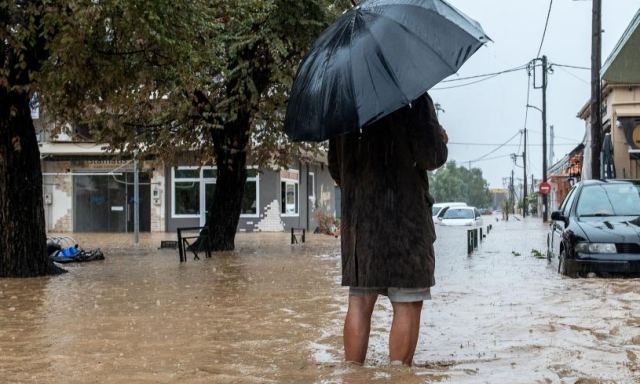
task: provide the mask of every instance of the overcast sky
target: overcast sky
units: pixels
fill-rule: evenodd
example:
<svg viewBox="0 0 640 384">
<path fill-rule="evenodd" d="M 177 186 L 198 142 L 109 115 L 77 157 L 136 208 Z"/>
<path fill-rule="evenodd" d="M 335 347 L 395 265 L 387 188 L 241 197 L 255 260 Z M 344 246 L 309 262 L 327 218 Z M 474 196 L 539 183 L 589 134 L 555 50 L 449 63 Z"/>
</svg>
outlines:
<svg viewBox="0 0 640 384">
<path fill-rule="evenodd" d="M 450 138 L 449 159 L 464 163 L 481 157 L 523 129 L 527 94 L 527 72 L 523 70 L 503 75 L 474 85 L 445 90 L 433 90 L 429 93 L 446 112 L 440 114 L 441 124 L 447 129 Z M 549 0 L 448 0 L 455 6 L 481 23 L 485 32 L 495 41 L 480 49 L 461 69 L 458 76 L 466 76 L 494 72 L 523 65 L 536 56 L 544 27 Z M 555 162 L 572 149 L 584 138 L 585 124 L 575 116 L 590 98 L 590 72 L 586 70 L 566 69 L 557 67 L 549 79 L 548 100 L 548 125 L 555 125 Z M 547 35 L 542 51 L 554 63 L 590 67 L 591 45 L 591 1 L 554 0 Z M 640 0 L 603 0 L 603 64 L 640 6 Z M 499 159 L 478 162 L 471 165 L 481 168 L 491 187 L 503 187 L 503 177 L 507 177 L 514 167 L 508 155 L 518 150 L 519 134 L 508 145 L 487 157 Z M 530 109 L 528 121 L 530 153 L 529 179 L 532 172 L 539 179 L 542 173 L 542 128 L 540 112 Z M 541 90 L 532 90 L 530 103 L 542 107 Z M 515 168 L 517 177 L 522 178 L 522 168 Z M 440 84 L 446 87 L 464 82 Z"/>
</svg>

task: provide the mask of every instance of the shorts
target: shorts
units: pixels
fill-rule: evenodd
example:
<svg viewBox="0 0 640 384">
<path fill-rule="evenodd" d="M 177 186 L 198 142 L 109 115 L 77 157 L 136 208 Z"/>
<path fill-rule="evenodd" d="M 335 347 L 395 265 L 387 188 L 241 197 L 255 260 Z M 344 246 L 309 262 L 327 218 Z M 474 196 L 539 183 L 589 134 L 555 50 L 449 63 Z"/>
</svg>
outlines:
<svg viewBox="0 0 640 384">
<path fill-rule="evenodd" d="M 430 288 L 397 288 L 391 287 L 387 288 L 373 287 L 349 287 L 349 296 L 367 296 L 376 294 L 388 296 L 391 302 L 399 303 L 418 302 L 418 301 L 431 300 Z"/>
</svg>

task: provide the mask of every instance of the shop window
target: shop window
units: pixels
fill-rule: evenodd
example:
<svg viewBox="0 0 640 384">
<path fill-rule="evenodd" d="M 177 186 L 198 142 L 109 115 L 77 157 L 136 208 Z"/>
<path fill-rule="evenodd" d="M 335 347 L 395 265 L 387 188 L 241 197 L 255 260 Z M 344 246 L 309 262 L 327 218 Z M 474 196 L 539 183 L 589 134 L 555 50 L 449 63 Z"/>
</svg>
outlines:
<svg viewBox="0 0 640 384">
<path fill-rule="evenodd" d="M 194 167 L 181 167 L 173 169 L 173 217 L 196 217 L 207 212 L 213 202 L 216 185 L 217 169 L 209 167 L 198 168 Z M 247 179 L 242 204 L 241 216 L 246 217 L 257 217 L 259 210 L 259 181 L 257 168 L 252 168 L 247 169 Z"/>
<path fill-rule="evenodd" d="M 200 169 L 196 168 L 180 168 L 176 169 L 173 169 L 174 174 L 173 181 L 173 187 L 174 191 L 173 196 L 173 200 L 174 216 L 190 216 L 199 215 L 200 211 Z"/>
<path fill-rule="evenodd" d="M 177 168 L 179 169 L 175 169 L 175 179 L 199 179 L 200 175 L 200 170 L 198 169 L 185 169 Z"/>
<path fill-rule="evenodd" d="M 257 169 L 253 168 L 247 170 L 247 181 L 246 181 L 242 204 L 242 210 L 241 212 L 243 216 L 258 216 L 258 192 L 259 188 L 258 179 Z"/>
</svg>

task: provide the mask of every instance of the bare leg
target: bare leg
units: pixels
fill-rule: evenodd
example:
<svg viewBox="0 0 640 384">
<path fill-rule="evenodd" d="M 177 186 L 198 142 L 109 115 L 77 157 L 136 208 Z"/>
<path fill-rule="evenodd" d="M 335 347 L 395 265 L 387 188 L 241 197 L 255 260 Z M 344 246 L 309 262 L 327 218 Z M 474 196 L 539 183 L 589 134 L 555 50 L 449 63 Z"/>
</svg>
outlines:
<svg viewBox="0 0 640 384">
<path fill-rule="evenodd" d="M 345 353 L 345 361 L 353 363 L 363 364 L 367 353 L 370 329 L 371 317 L 377 298 L 377 294 L 365 296 L 349 296 L 349 305 L 344 327 L 344 334 L 343 338 Z"/>
<path fill-rule="evenodd" d="M 423 302 L 418 300 L 418 302 L 402 303 L 392 303 L 394 314 L 390 335 L 389 344 L 389 354 L 391 362 L 402 362 L 403 365 L 411 366 L 419 335 L 420 319 Z"/>
</svg>

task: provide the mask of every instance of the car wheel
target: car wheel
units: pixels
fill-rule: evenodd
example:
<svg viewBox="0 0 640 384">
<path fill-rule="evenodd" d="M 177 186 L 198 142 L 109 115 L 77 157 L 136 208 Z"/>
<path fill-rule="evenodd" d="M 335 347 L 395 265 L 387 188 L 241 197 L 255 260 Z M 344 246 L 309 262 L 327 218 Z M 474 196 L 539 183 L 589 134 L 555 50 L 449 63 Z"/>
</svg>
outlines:
<svg viewBox="0 0 640 384">
<path fill-rule="evenodd" d="M 565 275 L 565 267 L 564 254 L 564 250 L 561 250 L 560 254 L 558 258 L 558 273 L 564 275 Z"/>
<path fill-rule="evenodd" d="M 577 272 L 570 270 L 571 269 L 567 266 L 566 259 L 566 253 L 564 249 L 561 249 L 559 257 L 558 272 L 562 275 L 570 277 L 575 278 L 579 277 L 577 273 Z"/>
</svg>

